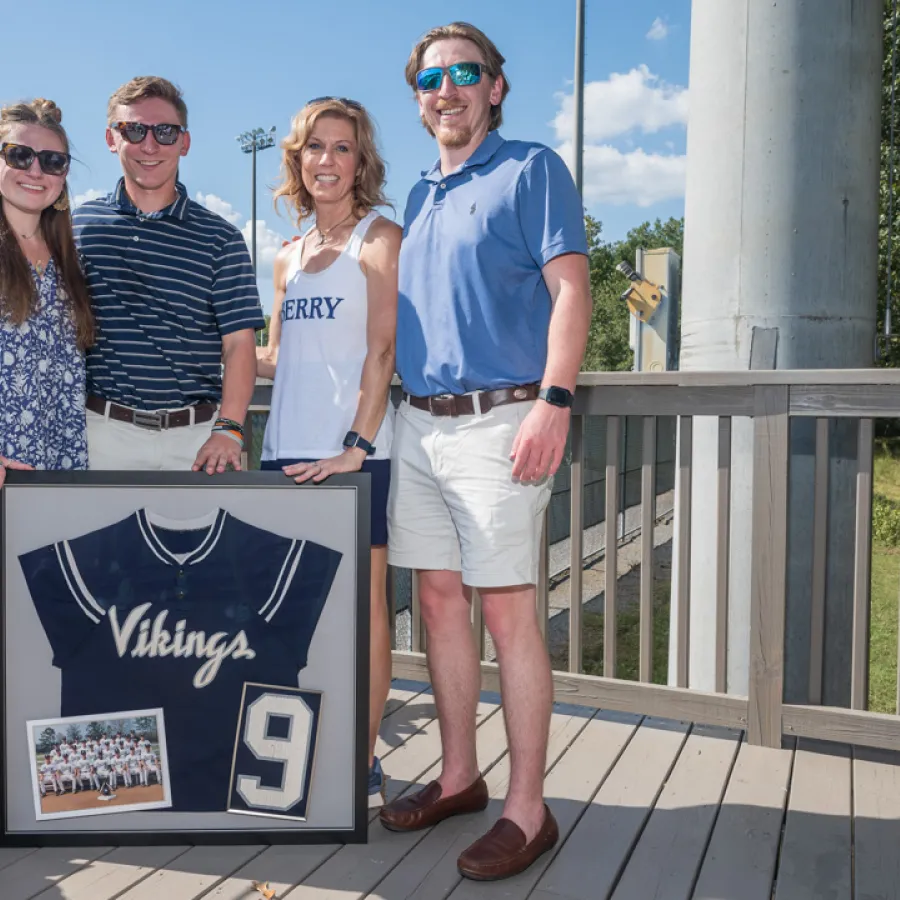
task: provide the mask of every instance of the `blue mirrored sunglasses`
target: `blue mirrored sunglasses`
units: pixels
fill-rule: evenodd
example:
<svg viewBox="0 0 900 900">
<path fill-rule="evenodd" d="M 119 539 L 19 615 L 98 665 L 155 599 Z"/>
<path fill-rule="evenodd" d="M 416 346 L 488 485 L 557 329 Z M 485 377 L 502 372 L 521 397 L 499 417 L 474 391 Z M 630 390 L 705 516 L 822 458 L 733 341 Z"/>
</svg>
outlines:
<svg viewBox="0 0 900 900">
<path fill-rule="evenodd" d="M 449 75 L 453 84 L 460 87 L 474 85 L 480 82 L 483 68 L 482 64 L 475 62 L 460 62 L 447 67 L 430 67 L 419 71 L 416 76 L 416 86 L 418 91 L 427 92 L 438 90 L 442 85 L 445 71 Z"/>
</svg>

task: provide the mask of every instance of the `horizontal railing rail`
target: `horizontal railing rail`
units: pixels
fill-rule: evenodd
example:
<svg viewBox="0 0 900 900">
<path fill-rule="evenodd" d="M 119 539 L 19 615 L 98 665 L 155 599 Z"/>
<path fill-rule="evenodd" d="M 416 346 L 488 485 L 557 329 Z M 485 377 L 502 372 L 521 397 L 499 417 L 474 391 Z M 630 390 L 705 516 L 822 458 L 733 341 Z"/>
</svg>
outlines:
<svg viewBox="0 0 900 900">
<path fill-rule="evenodd" d="M 572 703 L 746 729 L 749 742 L 779 747 L 784 734 L 900 749 L 900 716 L 867 712 L 871 577 L 873 457 L 874 425 L 877 418 L 900 418 L 900 371 L 876 369 L 719 372 L 581 373 L 571 420 L 569 455 L 571 496 L 568 578 L 552 590 L 568 590 L 568 615 L 552 597 L 546 526 L 537 596 L 539 623 L 547 640 L 559 641 L 559 622 L 567 626 L 565 670 L 553 672 L 557 699 Z M 829 423 L 833 419 L 857 420 L 857 432 L 849 709 L 822 705 L 829 489 Z M 815 419 L 815 453 L 811 607 L 809 625 L 809 695 L 807 704 L 784 703 L 790 446 L 791 422 Z M 713 693 L 690 689 L 692 485 L 696 418 L 716 418 L 715 519 L 715 601 Z M 747 640 L 749 666 L 746 697 L 726 693 L 728 664 L 729 562 L 731 556 L 733 449 L 739 439 L 735 423 L 743 419 L 752 424 L 752 495 L 750 531 L 750 616 Z M 657 506 L 657 429 L 663 417 L 677 417 L 674 521 L 672 525 L 672 566 L 677 603 L 670 619 L 672 657 L 666 684 L 653 683 L 657 609 L 654 567 L 660 554 L 654 544 Z M 602 598 L 589 613 L 585 602 L 584 501 L 585 423 L 589 416 L 606 417 L 603 577 L 592 581 Z M 620 547 L 618 528 L 622 429 L 625 417 L 640 417 L 643 438 L 640 471 L 640 547 Z M 637 614 L 635 681 L 616 676 L 623 660 L 616 623 L 621 614 L 619 556 L 625 549 L 640 578 L 634 604 Z M 427 680 L 426 638 L 413 577 L 407 639 L 394 653 L 394 676 Z M 499 689 L 499 676 L 476 590 L 472 606 L 472 625 L 481 654 L 484 687 Z M 592 633 L 591 655 L 603 659 L 596 674 L 586 674 L 585 615 L 602 618 L 602 640 Z M 271 385 L 258 384 L 251 410 L 264 413 L 270 402 Z"/>
</svg>

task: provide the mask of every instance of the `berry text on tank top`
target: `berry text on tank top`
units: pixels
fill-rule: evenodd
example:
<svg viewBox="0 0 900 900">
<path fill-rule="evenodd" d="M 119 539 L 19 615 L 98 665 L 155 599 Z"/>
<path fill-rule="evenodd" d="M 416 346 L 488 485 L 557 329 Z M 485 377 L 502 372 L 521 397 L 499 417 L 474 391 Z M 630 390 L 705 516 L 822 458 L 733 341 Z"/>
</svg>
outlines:
<svg viewBox="0 0 900 900">
<path fill-rule="evenodd" d="M 308 298 L 286 298 L 283 303 L 281 318 L 282 322 L 298 319 L 335 319 L 335 313 L 338 306 L 342 303 L 344 298 L 338 297 L 312 297 Z"/>
</svg>

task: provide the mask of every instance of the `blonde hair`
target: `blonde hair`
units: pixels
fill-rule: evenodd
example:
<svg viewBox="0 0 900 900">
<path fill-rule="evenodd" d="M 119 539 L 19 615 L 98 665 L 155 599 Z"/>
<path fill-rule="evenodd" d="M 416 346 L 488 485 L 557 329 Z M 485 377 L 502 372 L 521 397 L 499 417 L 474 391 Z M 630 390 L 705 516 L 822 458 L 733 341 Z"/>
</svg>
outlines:
<svg viewBox="0 0 900 900">
<path fill-rule="evenodd" d="M 447 25 L 435 27 L 425 34 L 413 48 L 405 68 L 405 79 L 416 94 L 416 76 L 422 67 L 422 59 L 427 49 L 438 41 L 452 39 L 466 39 L 477 47 L 481 54 L 485 74 L 495 80 L 499 75 L 503 80 L 503 84 L 500 103 L 491 107 L 489 131 L 497 130 L 502 125 L 502 104 L 510 89 L 510 82 L 503 69 L 505 59 L 494 44 L 480 29 L 466 22 L 454 22 Z M 422 123 L 430 135 L 434 137 L 434 132 L 422 116 Z"/>
<path fill-rule="evenodd" d="M 367 111 L 354 101 L 337 98 L 328 98 L 308 103 L 293 117 L 290 133 L 281 144 L 283 152 L 281 169 L 282 181 L 274 192 L 275 204 L 282 198 L 296 215 L 298 224 L 315 213 L 315 201 L 303 183 L 301 155 L 319 119 L 324 116 L 339 117 L 350 121 L 354 127 L 359 157 L 359 168 L 354 189 L 354 214 L 362 216 L 379 206 L 391 206 L 382 189 L 385 183 L 386 167 L 376 145 L 375 126 Z"/>
<path fill-rule="evenodd" d="M 75 327 L 78 346 L 83 350 L 92 345 L 94 338 L 94 321 L 88 292 L 75 245 L 70 211 L 68 185 L 66 180 L 58 198 L 66 201 L 62 211 L 52 204 L 41 212 L 40 231 L 55 263 L 61 284 L 66 288 L 66 302 Z M 37 293 L 27 260 L 6 217 L 0 197 L 0 315 L 6 316 L 15 325 L 20 325 L 35 312 Z M 14 125 L 36 125 L 58 136 L 67 154 L 71 148 L 62 124 L 62 112 L 53 101 L 41 98 L 28 102 L 20 102 L 0 109 L 0 142 L 4 142 Z"/>
<path fill-rule="evenodd" d="M 187 107 L 180 89 L 170 81 L 158 76 L 138 76 L 119 87 L 108 100 L 107 121 L 111 126 L 118 118 L 117 109 L 120 105 L 128 106 L 145 99 L 159 98 L 169 102 L 175 108 L 181 124 L 183 128 L 187 128 L 188 120 Z"/>
</svg>

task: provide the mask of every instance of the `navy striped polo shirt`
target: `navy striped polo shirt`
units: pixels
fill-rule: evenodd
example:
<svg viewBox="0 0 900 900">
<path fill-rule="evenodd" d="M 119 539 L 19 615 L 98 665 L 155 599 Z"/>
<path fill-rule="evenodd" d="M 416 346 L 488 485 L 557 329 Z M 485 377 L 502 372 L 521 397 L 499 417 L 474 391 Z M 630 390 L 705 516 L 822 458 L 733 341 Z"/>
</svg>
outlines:
<svg viewBox="0 0 900 900">
<path fill-rule="evenodd" d="M 177 198 L 169 207 L 154 213 L 142 213 L 130 200 L 122 178 L 113 192 L 105 198 L 86 202 L 74 211 L 73 222 L 97 321 L 97 341 L 87 354 L 87 392 L 127 406 L 150 411 L 221 400 L 222 336 L 243 329 L 262 329 L 264 325 L 256 281 L 246 243 L 236 227 L 188 197 L 185 187 L 177 182 Z"/>
</svg>

